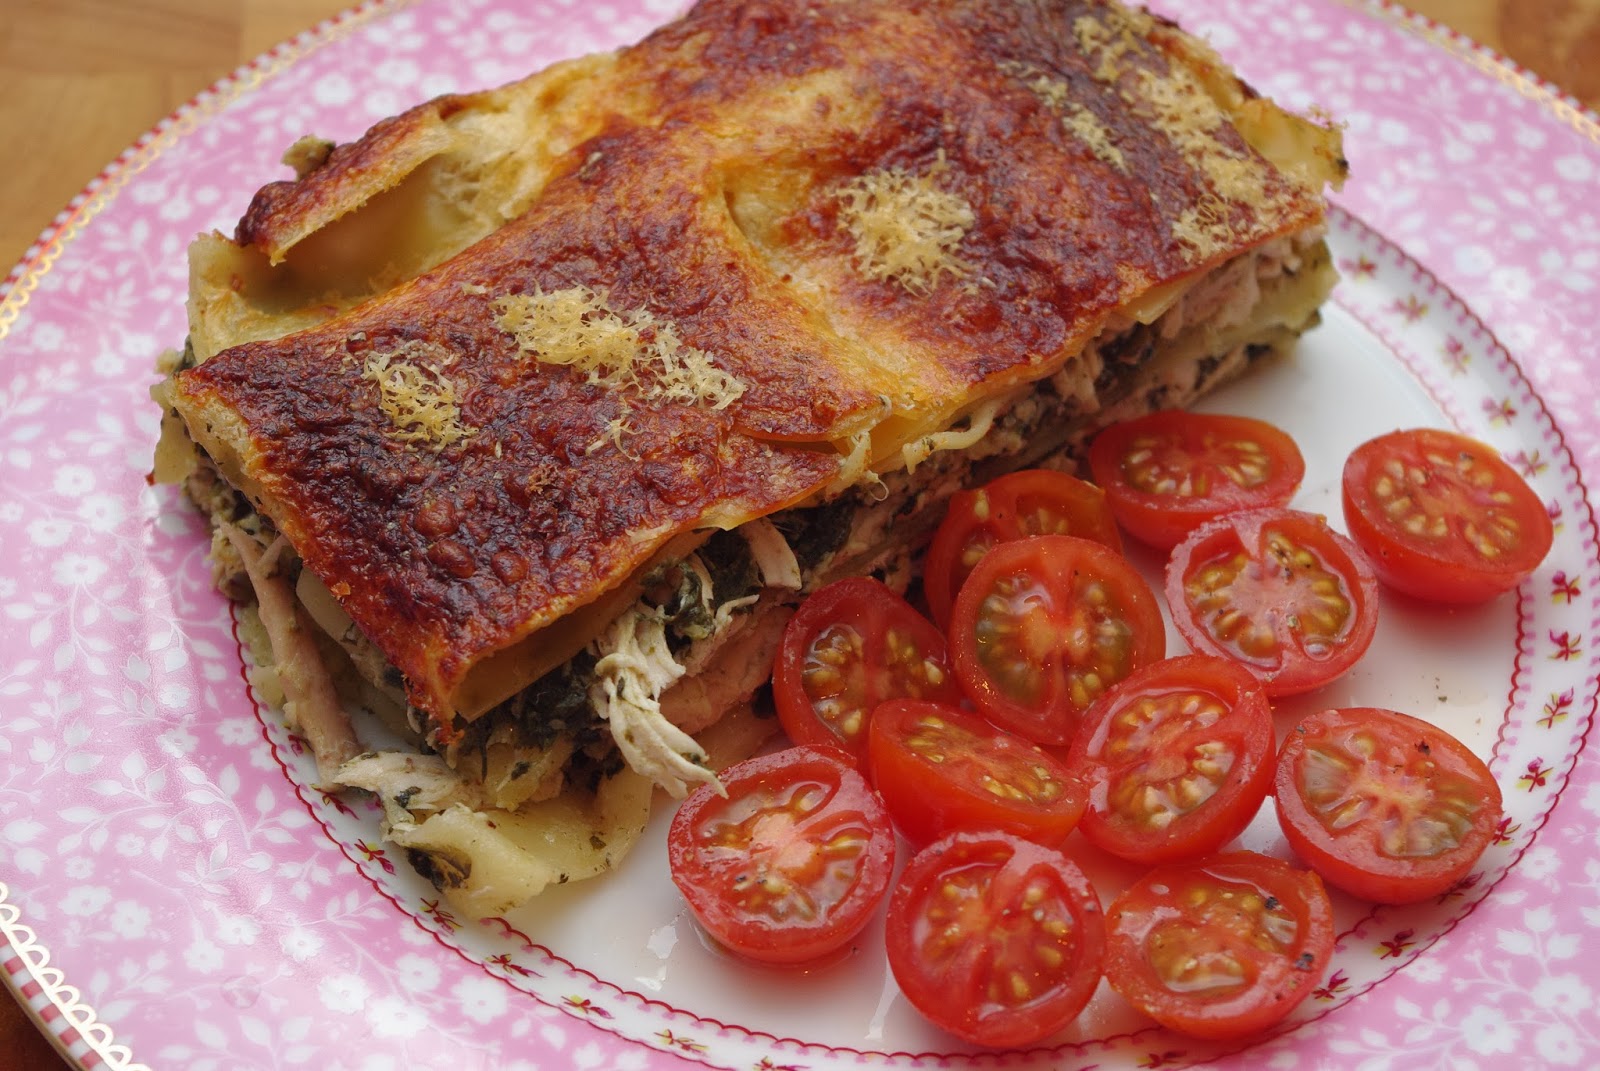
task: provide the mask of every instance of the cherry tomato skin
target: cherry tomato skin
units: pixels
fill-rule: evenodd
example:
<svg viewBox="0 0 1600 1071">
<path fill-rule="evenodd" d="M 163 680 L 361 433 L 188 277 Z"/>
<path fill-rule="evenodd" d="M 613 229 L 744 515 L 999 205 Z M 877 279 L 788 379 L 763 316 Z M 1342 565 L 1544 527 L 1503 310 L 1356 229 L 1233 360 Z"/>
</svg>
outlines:
<svg viewBox="0 0 1600 1071">
<path fill-rule="evenodd" d="M 1079 827 L 1087 839 L 1112 855 L 1149 865 L 1208 856 L 1244 830 L 1261 806 L 1273 782 L 1275 746 L 1271 707 L 1257 679 L 1237 663 L 1210 656 L 1191 655 L 1167 659 L 1140 670 L 1105 693 L 1089 710 L 1068 757 L 1068 766 L 1085 781 L 1090 805 Z"/>
<path fill-rule="evenodd" d="M 1445 730 L 1407 715 L 1378 708 L 1327 709 L 1304 720 L 1289 733 L 1280 752 L 1275 779 L 1276 807 L 1284 834 L 1295 854 L 1329 883 L 1363 899 L 1390 904 L 1413 903 L 1443 894 L 1467 875 L 1494 838 L 1502 815 L 1502 793 L 1485 763 Z"/>
<path fill-rule="evenodd" d="M 1320 516 L 1287 509 L 1263 509 L 1227 516 L 1200 526 L 1174 549 L 1167 565 L 1165 589 L 1176 627 L 1194 651 L 1235 660 L 1258 677 L 1270 698 L 1299 694 L 1328 683 L 1349 669 L 1368 649 L 1376 628 L 1379 604 L 1376 578 L 1362 554 L 1348 539 L 1332 530 Z"/>
<path fill-rule="evenodd" d="M 887 812 L 847 754 L 835 748 L 796 747 L 737 763 L 721 774 L 726 799 L 704 784 L 683 801 L 668 830 L 668 853 L 672 877 L 704 929 L 733 953 L 754 961 L 783 965 L 807 963 L 841 949 L 871 920 L 887 891 L 895 863 L 895 839 Z"/>
<path fill-rule="evenodd" d="M 958 703 L 962 691 L 948 667 L 944 634 L 903 599 L 874 579 L 859 577 L 837 581 L 812 594 L 787 623 L 774 669 L 773 691 L 780 722 L 793 742 L 845 748 L 863 765 L 871 710 L 888 699 L 906 697 Z"/>
<path fill-rule="evenodd" d="M 1107 909 L 1107 977 L 1112 987 L 1134 1006 L 1171 1029 L 1200 1039 L 1233 1040 L 1255 1035 L 1283 1019 L 1315 989 L 1331 957 L 1335 936 L 1331 903 L 1318 875 L 1256 853 L 1241 851 L 1154 869 L 1119 895 Z"/>
<path fill-rule="evenodd" d="M 1517 586 L 1541 563 L 1553 544 L 1553 527 L 1545 506 L 1525 480 L 1488 445 L 1451 432 L 1427 428 L 1396 431 L 1363 443 L 1347 458 L 1342 477 L 1343 512 L 1350 535 L 1367 554 L 1380 580 L 1390 588 L 1430 601 L 1457 604 L 1479 603 Z"/>
<path fill-rule="evenodd" d="M 1298 488 L 1305 471 L 1304 459 L 1292 438 L 1276 426 L 1253 418 L 1169 410 L 1152 413 L 1107 427 L 1092 441 L 1087 459 L 1094 478 L 1106 491 L 1112 514 L 1132 538 L 1168 551 L 1197 526 L 1230 512 L 1286 505 Z"/>
<path fill-rule="evenodd" d="M 993 722 L 1038 744 L 1059 746 L 1071 743 L 1083 710 L 1109 686 L 1165 655 L 1165 627 L 1158 599 L 1131 564 L 1104 545 L 1069 536 L 1036 536 L 999 545 L 979 562 L 957 596 L 950 627 L 951 663 L 964 691 L 982 713 Z"/>
<path fill-rule="evenodd" d="M 970 1043 L 997 1048 L 1029 1046 L 1052 1036 L 1078 1016 L 1098 985 L 1105 945 L 1104 919 L 1094 887 L 1075 863 L 1057 851 L 1005 833 L 958 832 L 939 839 L 912 857 L 891 895 L 886 922 L 887 961 L 902 991 L 913 1006 L 937 1026 Z"/>
<path fill-rule="evenodd" d="M 1101 488 L 1061 472 L 1037 469 L 1020 471 L 999 477 L 980 489 L 959 492 L 952 497 L 945 516 L 928 549 L 922 585 L 932 619 L 942 627 L 947 627 L 956 594 L 978 560 L 997 544 L 1042 534 L 1071 535 L 1101 543 L 1120 553 L 1122 549 L 1121 537 Z"/>
<path fill-rule="evenodd" d="M 869 733 L 868 752 L 871 780 L 882 796 L 897 827 L 910 843 L 921 846 L 956 830 L 1000 829 L 1045 845 L 1059 845 L 1077 825 L 1087 801 L 1081 783 L 1059 759 L 1022 738 L 999 729 L 975 715 L 949 706 L 914 700 L 893 700 L 875 709 Z"/>
</svg>

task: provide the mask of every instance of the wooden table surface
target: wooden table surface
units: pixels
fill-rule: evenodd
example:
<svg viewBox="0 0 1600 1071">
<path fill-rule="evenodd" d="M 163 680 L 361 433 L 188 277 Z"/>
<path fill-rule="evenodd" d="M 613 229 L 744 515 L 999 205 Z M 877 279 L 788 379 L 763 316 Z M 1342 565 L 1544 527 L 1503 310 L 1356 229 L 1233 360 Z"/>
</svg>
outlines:
<svg viewBox="0 0 1600 1071">
<path fill-rule="evenodd" d="M 133 140 L 202 89 L 266 49 L 348 6 L 343 0 L 0 0 L 0 96 L 8 105 L 0 115 L 0 143 L 11 147 L 0 176 L 0 274 L 20 259 L 61 208 Z M 1600 108 L 1600 0 L 1412 0 L 1411 7 L 1484 43 L 1548 79 L 1593 108 Z M 15 1002 L 0 997 L 0 1071 L 58 1071 L 65 1065 Z"/>
</svg>

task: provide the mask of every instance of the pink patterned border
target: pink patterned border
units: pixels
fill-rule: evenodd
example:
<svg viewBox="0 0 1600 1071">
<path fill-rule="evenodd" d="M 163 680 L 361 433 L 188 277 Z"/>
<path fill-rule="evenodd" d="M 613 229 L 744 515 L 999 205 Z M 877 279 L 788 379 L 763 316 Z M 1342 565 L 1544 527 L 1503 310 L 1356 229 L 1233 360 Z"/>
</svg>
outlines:
<svg viewBox="0 0 1600 1071">
<path fill-rule="evenodd" d="M 440 1 L 411 7 L 365 4 L 333 63 L 311 36 L 240 72 L 236 100 L 205 95 L 138 143 L 75 200 L 7 280 L 0 309 L 0 449 L 34 475 L 10 497 L 31 512 L 0 511 L 5 545 L 23 548 L 15 572 L 0 573 L 0 643 L 39 671 L 0 670 L 0 697 L 10 714 L 0 749 L 31 758 L 0 773 L 0 874 L 10 883 L 0 905 L 25 912 L 96 1011 L 156 1066 L 241 1066 L 306 1055 L 307 1017 L 364 1024 L 388 1059 L 433 1064 L 478 1052 L 500 1065 L 568 1066 L 582 1057 L 645 1065 L 657 1051 L 721 1066 L 742 1066 L 749 1049 L 722 1058 L 669 1031 L 638 1044 L 578 1027 L 576 1004 L 539 1005 L 516 1016 L 475 983 L 483 969 L 415 955 L 416 941 L 386 934 L 389 975 L 374 976 L 372 950 L 342 941 L 339 922 L 267 930 L 252 912 L 253 865 L 271 865 L 274 910 L 306 919 L 300 885 L 351 922 L 392 917 L 383 855 L 351 830 L 366 820 L 297 793 L 291 742 L 266 724 L 268 768 L 239 767 L 241 742 L 169 715 L 172 700 L 236 710 L 238 669 L 215 599 L 186 588 L 181 604 L 140 583 L 140 544 L 112 541 L 110 563 L 65 538 L 104 531 L 116 512 L 150 521 L 149 569 L 163 576 L 197 576 L 193 526 L 170 501 L 109 498 L 98 481 L 137 472 L 150 428 L 138 418 L 146 357 L 80 322 L 88 306 L 121 332 L 170 343 L 174 320 L 115 300 L 120 278 L 147 277 L 147 295 L 178 286 L 163 236 L 229 219 L 227 200 L 251 189 L 310 116 L 339 115 L 347 137 L 427 71 L 412 58 L 424 52 L 469 86 L 516 74 L 541 50 L 574 51 L 573 42 L 627 39 L 669 12 L 639 5 L 576 12 L 471 0 L 468 16 L 495 29 L 481 36 Z M 1595 120 L 1477 50 L 1456 58 L 1384 22 L 1404 17 L 1390 6 L 1371 15 L 1311 0 L 1242 0 L 1221 13 L 1197 0 L 1162 5 L 1203 30 L 1264 89 L 1295 105 L 1321 101 L 1349 119 L 1358 179 L 1341 201 L 1427 265 L 1521 355 L 1531 353 L 1528 401 L 1549 400 L 1551 424 L 1579 462 L 1561 496 L 1593 523 L 1577 473 L 1600 460 L 1600 430 L 1581 319 L 1584 285 L 1594 285 L 1596 229 L 1583 216 L 1600 184 Z M 1526 739 L 1502 740 L 1508 770 L 1561 804 L 1535 845 L 1532 827 L 1518 831 L 1518 865 L 1463 926 L 1384 984 L 1385 1009 L 1346 993 L 1346 1009 L 1237 1056 L 1241 1064 L 1355 1063 L 1388 1053 L 1365 1034 L 1410 1038 L 1440 1064 L 1522 1054 L 1550 1065 L 1594 1063 L 1600 1044 L 1581 1012 L 1600 980 L 1585 970 L 1599 942 L 1575 905 L 1544 905 L 1541 892 L 1557 872 L 1569 893 L 1600 892 L 1581 809 L 1600 815 L 1600 787 L 1577 758 L 1595 705 L 1593 641 L 1571 709 L 1562 714 L 1568 757 L 1547 764 Z M 114 895 L 100 877 L 122 864 L 138 883 L 134 841 L 185 863 L 175 874 L 199 890 L 188 929 L 163 931 L 143 901 Z M 101 648 L 108 615 L 128 606 L 174 614 L 182 646 Z M 95 749 L 96 704 L 149 734 L 80 774 L 63 764 Z M 332 823 L 337 852 L 310 845 L 295 859 L 261 848 L 296 833 L 285 799 Z M 442 1001 L 421 1023 L 396 976 L 416 973 Z M 315 1000 L 258 975 L 273 964 L 304 973 Z M 48 795 L 62 801 L 58 828 L 10 801 Z M 339 73 L 360 67 L 380 89 L 369 99 L 351 96 Z M 1481 1003 L 1505 1014 L 1443 1021 L 1430 1010 L 1441 1001 L 1469 1013 Z M 113 430 L 66 404 L 95 390 Z M 1135 1055 L 1147 1067 L 1198 1056 L 1166 1049 Z M 1339 88 L 1387 76 L 1411 80 L 1408 88 Z M 775 1045 L 781 1059 L 847 1052 Z M 1478 969 L 1488 940 L 1512 966 Z M 1517 670 L 1539 654 L 1547 637 L 1532 630 Z M 1532 310 L 1522 295 L 1547 283 L 1555 298 Z M 454 932 L 430 915 L 417 938 Z M 136 578 L 121 597 L 104 596 L 125 571 Z M 171 832 L 145 832 L 136 819 L 168 821 Z M 1527 180 L 1515 188 L 1485 180 L 1509 172 Z M 339 1067 L 349 1054 L 329 1049 L 318 1058 Z M 43 411 L 59 441 L 37 437 Z M 181 995 L 201 1010 L 169 1015 Z M 263 1001 L 276 1004 L 269 1020 L 251 1013 Z M 117 810 L 88 806 L 107 791 Z M 1451 86 L 1452 99 L 1429 99 L 1437 85 Z M 1418 190 L 1444 191 L 1419 209 Z M 1600 584 L 1575 570 L 1592 599 Z M 1544 622 L 1543 602 L 1519 608 Z M 249 985 L 216 984 L 226 970 Z"/>
</svg>

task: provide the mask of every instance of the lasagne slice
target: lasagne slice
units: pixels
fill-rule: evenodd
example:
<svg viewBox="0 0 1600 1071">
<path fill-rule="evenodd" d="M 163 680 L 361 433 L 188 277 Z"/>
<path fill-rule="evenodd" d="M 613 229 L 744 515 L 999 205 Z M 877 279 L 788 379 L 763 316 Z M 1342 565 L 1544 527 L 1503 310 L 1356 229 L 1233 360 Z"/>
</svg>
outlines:
<svg viewBox="0 0 1600 1071">
<path fill-rule="evenodd" d="M 469 914 L 495 914 L 551 882 L 605 868 L 622 842 L 596 832 L 638 828 L 654 782 L 677 795 L 714 776 L 713 734 L 736 756 L 762 732 L 745 713 L 765 678 L 788 610 L 806 589 L 853 572 L 899 577 L 957 487 L 1022 465 L 1063 464 L 1094 429 L 1123 415 L 1185 404 L 1311 326 L 1334 278 L 1321 239 L 1325 185 L 1344 176 L 1337 131 L 1287 114 L 1237 80 L 1205 45 L 1156 17 L 1103 2 L 704 0 L 681 19 L 621 52 L 558 64 L 514 86 L 426 103 L 337 148 L 308 139 L 291 151 L 298 177 L 262 188 L 232 238 L 207 234 L 191 247 L 190 344 L 155 393 L 169 411 L 157 467 L 214 516 L 219 583 L 260 608 L 291 716 L 319 741 L 324 780 L 380 792 L 394 836 Z M 393 709 L 404 747 L 363 754 L 327 697 L 338 687 L 347 703 Z M 592 846 L 552 864 L 550 841 Z"/>
</svg>

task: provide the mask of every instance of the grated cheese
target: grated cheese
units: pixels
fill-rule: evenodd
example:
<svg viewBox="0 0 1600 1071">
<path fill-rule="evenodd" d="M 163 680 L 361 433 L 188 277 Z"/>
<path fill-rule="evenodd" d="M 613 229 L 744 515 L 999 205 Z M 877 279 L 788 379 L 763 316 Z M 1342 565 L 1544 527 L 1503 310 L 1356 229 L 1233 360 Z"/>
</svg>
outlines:
<svg viewBox="0 0 1600 1071">
<path fill-rule="evenodd" d="M 927 174 L 916 175 L 897 167 L 872 171 L 846 182 L 841 189 L 841 223 L 855 241 L 853 259 L 857 270 L 873 281 L 892 281 L 914 294 L 927 294 L 947 275 L 960 279 L 972 274 L 974 268 L 955 251 L 977 220 L 971 205 L 959 195 L 939 189 L 935 179 L 945 169 L 942 158 Z"/>
<path fill-rule="evenodd" d="M 1094 64 L 1093 77 L 1113 87 L 1131 104 L 1143 104 L 1154 125 L 1206 180 L 1208 186 L 1195 205 L 1184 211 L 1172 224 L 1173 236 L 1199 260 L 1209 259 L 1230 245 L 1234 236 L 1234 205 L 1250 205 L 1257 213 L 1268 214 L 1276 207 L 1268 193 L 1266 173 L 1261 162 L 1224 144 L 1217 135 L 1229 120 L 1222 106 L 1193 71 L 1173 59 L 1163 63 L 1165 71 L 1127 61 L 1150 50 L 1145 39 L 1155 27 L 1147 13 L 1107 9 L 1102 20 L 1086 15 L 1074 21 L 1074 32 L 1081 52 Z M 1063 118 L 1092 149 L 1097 143 L 1098 119 L 1084 111 Z"/>
<path fill-rule="evenodd" d="M 436 356 L 440 351 L 422 342 L 408 342 L 393 350 L 368 352 L 363 363 L 361 377 L 377 385 L 379 392 L 379 406 L 391 423 L 389 436 L 408 445 L 424 445 L 436 452 L 472 436 L 476 430 L 462 425 L 454 383 L 441 370 L 453 360 L 452 355 Z"/>
<path fill-rule="evenodd" d="M 515 338 L 520 349 L 542 363 L 569 366 L 584 372 L 588 383 L 638 394 L 646 400 L 700 405 L 720 412 L 744 394 L 746 387 L 738 378 L 716 366 L 708 353 L 683 343 L 674 326 L 644 309 L 619 310 L 611 307 L 605 294 L 581 285 L 556 290 L 499 296 L 494 302 L 497 325 Z M 607 430 L 615 440 L 627 430 L 623 419 Z"/>
<path fill-rule="evenodd" d="M 1103 162 L 1120 170 L 1127 171 L 1126 161 L 1108 129 L 1092 111 L 1070 98 L 1071 88 L 1064 80 L 1051 77 L 1038 67 L 1024 62 L 1007 60 L 1001 63 L 999 69 L 1004 73 L 1020 80 L 1045 106 L 1059 115 L 1064 128 Z"/>
<path fill-rule="evenodd" d="M 1229 246 L 1233 235 L 1232 204 L 1250 204 L 1259 212 L 1268 212 L 1274 207 L 1267 190 L 1265 171 L 1259 162 L 1221 142 L 1216 135 L 1227 121 L 1221 108 L 1193 74 L 1176 66 L 1164 77 L 1146 69 L 1139 74 L 1139 88 L 1152 113 L 1153 122 L 1188 161 L 1208 179 L 1208 190 L 1173 223 L 1173 235 L 1200 259 L 1207 259 Z"/>
<path fill-rule="evenodd" d="M 1081 52 L 1096 63 L 1093 73 L 1096 80 L 1112 85 L 1119 80 L 1124 70 L 1123 60 L 1129 53 L 1138 54 L 1154 24 L 1148 13 L 1107 7 L 1104 22 L 1087 14 L 1074 20 L 1073 29 Z"/>
<path fill-rule="evenodd" d="M 1225 121 L 1222 111 L 1200 83 L 1180 67 L 1175 65 L 1164 75 L 1145 68 L 1140 70 L 1137 78 L 1139 93 L 1150 110 L 1155 126 L 1164 133 L 1185 156 L 1192 159 L 1203 156 L 1216 144 L 1212 133 Z"/>
<path fill-rule="evenodd" d="M 1121 151 L 1116 145 L 1109 130 L 1092 111 L 1075 103 L 1067 105 L 1062 117 L 1063 125 L 1100 160 L 1122 171 L 1127 171 L 1126 161 Z"/>
</svg>

